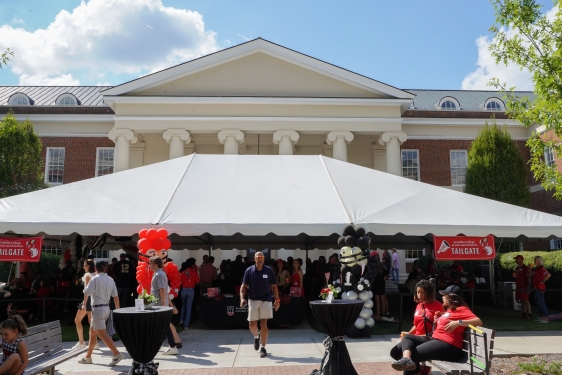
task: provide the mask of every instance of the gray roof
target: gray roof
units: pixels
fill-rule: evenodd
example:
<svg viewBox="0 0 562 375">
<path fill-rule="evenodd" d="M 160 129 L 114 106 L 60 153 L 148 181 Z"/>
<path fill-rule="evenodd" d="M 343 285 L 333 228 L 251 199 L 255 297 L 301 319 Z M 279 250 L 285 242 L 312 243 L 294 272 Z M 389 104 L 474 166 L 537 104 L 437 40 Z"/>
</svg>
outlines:
<svg viewBox="0 0 562 375">
<path fill-rule="evenodd" d="M 56 105 L 56 99 L 62 94 L 69 93 L 74 95 L 78 99 L 80 106 L 106 106 L 99 92 L 106 89 L 111 86 L 0 86 L 0 105 L 8 105 L 8 101 L 11 96 L 16 93 L 21 93 L 25 94 L 32 100 L 32 104 L 38 106 L 52 106 Z"/>
<path fill-rule="evenodd" d="M 423 110 L 434 110 L 438 109 L 436 106 L 443 97 L 453 97 L 458 101 L 461 107 L 461 110 L 472 111 L 481 111 L 483 110 L 482 106 L 487 99 L 492 98 L 497 98 L 501 100 L 505 103 L 505 93 L 493 91 L 452 90 L 428 90 L 406 89 L 404 90 L 416 95 L 414 102 L 414 109 Z M 517 91 L 514 95 L 521 97 L 528 96 L 531 101 L 535 98 L 535 93 L 528 91 Z"/>
</svg>

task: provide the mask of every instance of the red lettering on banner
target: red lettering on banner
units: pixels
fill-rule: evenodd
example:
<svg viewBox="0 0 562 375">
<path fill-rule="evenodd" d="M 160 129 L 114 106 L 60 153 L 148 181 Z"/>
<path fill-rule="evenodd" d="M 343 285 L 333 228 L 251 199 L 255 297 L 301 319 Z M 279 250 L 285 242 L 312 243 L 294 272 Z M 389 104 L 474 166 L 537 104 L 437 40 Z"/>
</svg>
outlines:
<svg viewBox="0 0 562 375">
<path fill-rule="evenodd" d="M 460 236 L 450 237 L 434 236 L 434 244 L 436 260 L 486 260 L 495 258 L 495 251 L 494 236 L 490 235 L 485 237 L 470 237 Z"/>
<path fill-rule="evenodd" d="M 12 237 L 10 238 L 0 238 L 0 261 L 7 262 L 13 262 L 17 261 L 28 262 L 39 262 L 42 246 L 43 237 Z"/>
</svg>

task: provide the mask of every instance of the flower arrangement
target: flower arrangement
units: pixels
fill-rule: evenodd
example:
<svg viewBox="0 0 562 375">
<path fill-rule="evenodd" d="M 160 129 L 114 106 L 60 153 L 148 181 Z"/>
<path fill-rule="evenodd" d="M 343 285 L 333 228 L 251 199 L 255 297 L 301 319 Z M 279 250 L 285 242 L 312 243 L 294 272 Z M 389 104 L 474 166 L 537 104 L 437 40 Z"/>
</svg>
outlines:
<svg viewBox="0 0 562 375">
<path fill-rule="evenodd" d="M 328 296 L 331 291 L 333 293 L 333 297 L 334 299 L 337 297 L 338 293 L 333 285 L 329 284 L 328 287 L 322 289 L 321 292 L 320 297 L 323 299 L 327 299 Z"/>
<path fill-rule="evenodd" d="M 144 304 L 147 305 L 152 305 L 158 302 L 158 299 L 154 296 L 146 292 L 146 289 L 143 288 L 143 290 L 141 294 L 139 294 L 138 299 L 140 299 L 144 300 Z"/>
</svg>

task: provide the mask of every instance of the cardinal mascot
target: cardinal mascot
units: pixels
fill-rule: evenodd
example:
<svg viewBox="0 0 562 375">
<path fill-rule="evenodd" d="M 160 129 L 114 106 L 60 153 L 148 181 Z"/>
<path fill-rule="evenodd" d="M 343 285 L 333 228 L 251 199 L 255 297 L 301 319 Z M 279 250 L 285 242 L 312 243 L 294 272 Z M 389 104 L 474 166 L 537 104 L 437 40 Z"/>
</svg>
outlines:
<svg viewBox="0 0 562 375">
<path fill-rule="evenodd" d="M 177 297 L 181 281 L 179 270 L 173 262 L 168 260 L 168 252 L 171 247 L 171 242 L 168 238 L 168 234 L 167 230 L 163 228 L 157 229 L 144 229 L 139 232 L 139 239 L 137 246 L 139 250 L 138 257 L 139 258 L 136 275 L 138 283 L 137 291 L 140 295 L 144 290 L 150 294 L 152 276 L 154 272 L 149 268 L 149 259 L 154 256 L 162 257 L 163 265 L 163 269 L 167 276 L 170 288 L 170 299 Z"/>
</svg>

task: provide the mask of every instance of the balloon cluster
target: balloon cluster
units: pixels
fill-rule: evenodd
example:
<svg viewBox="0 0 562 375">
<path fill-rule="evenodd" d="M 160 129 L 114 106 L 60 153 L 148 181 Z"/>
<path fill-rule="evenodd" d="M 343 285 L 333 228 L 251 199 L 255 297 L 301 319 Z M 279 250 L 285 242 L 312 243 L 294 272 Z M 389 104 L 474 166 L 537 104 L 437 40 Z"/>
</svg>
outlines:
<svg viewBox="0 0 562 375">
<path fill-rule="evenodd" d="M 68 261 L 72 261 L 73 262 L 77 260 L 77 247 L 74 241 L 73 240 L 70 244 L 68 250 L 67 248 L 63 254 L 63 257 L 60 259 L 59 268 L 62 269 L 66 266 L 66 262 Z"/>
<path fill-rule="evenodd" d="M 139 232 L 139 241 L 136 243 L 139 250 L 139 260 L 136 274 L 136 278 L 139 284 L 136 291 L 141 294 L 144 288 L 150 294 L 153 272 L 149 266 L 149 259 L 154 256 L 158 256 L 162 259 L 164 264 L 163 269 L 167 276 L 170 287 L 170 298 L 174 298 L 178 295 L 181 278 L 179 271 L 176 265 L 168 259 L 168 251 L 171 246 L 171 241 L 167 238 L 168 234 L 167 230 L 163 228 L 157 229 L 144 229 Z"/>
<path fill-rule="evenodd" d="M 343 300 L 354 300 L 359 299 L 365 302 L 359 317 L 353 325 L 360 330 L 366 327 L 373 327 L 376 321 L 372 318 L 373 312 L 373 294 L 370 287 L 379 271 L 380 263 L 369 255 L 370 238 L 366 233 L 365 228 L 349 225 L 344 228 L 342 235 L 338 240 L 338 246 L 341 248 L 340 253 L 340 258 L 341 268 L 334 273 L 333 283 Z"/>
</svg>

